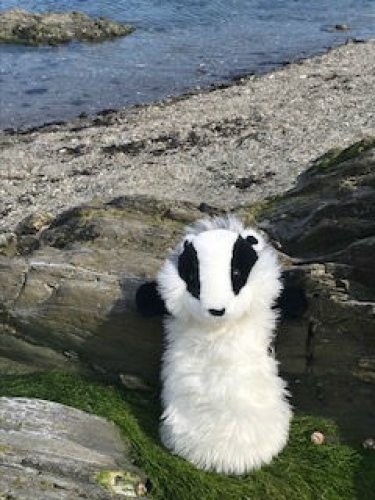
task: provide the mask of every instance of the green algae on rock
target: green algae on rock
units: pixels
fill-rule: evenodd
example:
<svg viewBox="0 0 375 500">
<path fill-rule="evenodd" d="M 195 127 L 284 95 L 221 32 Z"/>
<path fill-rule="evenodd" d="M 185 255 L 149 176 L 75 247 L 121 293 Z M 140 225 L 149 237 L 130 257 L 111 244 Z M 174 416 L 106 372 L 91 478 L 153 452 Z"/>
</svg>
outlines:
<svg viewBox="0 0 375 500">
<path fill-rule="evenodd" d="M 350 245 L 375 235 L 375 183 L 374 179 L 375 155 L 375 138 L 368 138 L 354 144 L 348 148 L 332 150 L 316 160 L 298 179 L 296 186 L 274 201 L 265 205 L 258 219 L 275 240 L 279 242 L 286 254 L 301 259 L 325 261 L 332 260 L 337 252 L 345 253 Z M 369 272 L 374 276 L 370 267 Z"/>
<path fill-rule="evenodd" d="M 347 160 L 358 158 L 360 154 L 366 151 L 375 147 L 375 137 L 367 137 L 362 140 L 357 142 L 350 146 L 346 148 L 336 148 L 329 151 L 315 161 L 313 163 L 312 167 L 307 171 L 310 173 L 317 173 L 320 171 L 334 167 L 339 164 Z"/>
<path fill-rule="evenodd" d="M 111 20 L 104 17 L 92 18 L 82 12 L 75 11 L 71 12 L 46 12 L 41 14 L 28 12 L 22 9 L 10 9 L 0 13 L 0 42 L 33 45 L 56 45 L 74 40 L 88 41 L 92 42 L 110 39 L 127 35 L 134 31 L 134 28 L 121 22 Z"/>
<path fill-rule="evenodd" d="M 107 489 L 110 493 L 114 493 L 123 497 L 130 498 L 138 498 L 143 497 L 147 493 L 147 489 L 141 477 L 136 473 L 124 470 L 102 470 L 96 474 L 95 478 L 96 482 L 100 484 Z"/>
</svg>

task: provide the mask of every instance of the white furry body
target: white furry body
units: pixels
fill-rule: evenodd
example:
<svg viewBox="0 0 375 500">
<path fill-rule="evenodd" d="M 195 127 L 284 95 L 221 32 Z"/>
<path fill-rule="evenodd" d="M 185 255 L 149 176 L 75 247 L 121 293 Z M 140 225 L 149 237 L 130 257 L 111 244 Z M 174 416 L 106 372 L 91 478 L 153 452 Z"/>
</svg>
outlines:
<svg viewBox="0 0 375 500">
<path fill-rule="evenodd" d="M 199 301 L 187 294 L 184 285 L 177 280 L 173 271 L 173 259 L 167 261 L 159 276 L 159 284 L 161 293 L 172 316 L 166 319 L 166 348 L 163 359 L 162 376 L 163 387 L 162 394 L 164 409 L 161 426 L 161 438 L 166 447 L 202 468 L 224 473 L 240 474 L 270 462 L 287 443 L 291 413 L 286 397 L 285 382 L 278 376 L 277 363 L 269 349 L 275 327 L 276 313 L 271 307 L 280 290 L 279 269 L 274 250 L 263 242 L 259 246 L 259 258 L 249 277 L 248 282 L 238 295 L 232 297 L 225 282 L 215 282 L 215 293 L 208 294 L 215 297 L 215 304 L 207 303 L 207 291 L 203 285 Z M 223 307 L 225 300 L 226 318 L 209 318 L 206 314 L 207 307 Z M 204 265 L 209 266 L 209 258 Z"/>
</svg>

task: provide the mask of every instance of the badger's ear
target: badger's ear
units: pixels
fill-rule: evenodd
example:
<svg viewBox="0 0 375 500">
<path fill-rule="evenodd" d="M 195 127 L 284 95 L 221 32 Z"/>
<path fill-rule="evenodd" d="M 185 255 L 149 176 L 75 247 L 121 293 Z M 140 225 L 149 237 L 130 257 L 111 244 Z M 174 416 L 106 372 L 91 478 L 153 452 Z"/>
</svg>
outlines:
<svg viewBox="0 0 375 500">
<path fill-rule="evenodd" d="M 250 235 L 246 237 L 247 242 L 251 244 L 253 246 L 258 244 L 258 239 L 253 236 L 254 235 Z"/>
<path fill-rule="evenodd" d="M 264 248 L 265 244 L 263 237 L 251 228 L 248 228 L 241 232 L 240 236 L 245 240 L 258 252 Z"/>
<path fill-rule="evenodd" d="M 180 251 L 179 253 L 182 253 L 192 242 L 194 238 L 193 235 L 189 234 L 187 236 L 186 234 L 184 240 L 180 243 L 179 247 Z"/>
<path fill-rule="evenodd" d="M 136 293 L 136 305 L 138 312 L 142 315 L 146 317 L 162 316 L 168 313 L 164 302 L 158 291 L 156 281 L 146 283 L 142 284 L 138 289 Z"/>
</svg>

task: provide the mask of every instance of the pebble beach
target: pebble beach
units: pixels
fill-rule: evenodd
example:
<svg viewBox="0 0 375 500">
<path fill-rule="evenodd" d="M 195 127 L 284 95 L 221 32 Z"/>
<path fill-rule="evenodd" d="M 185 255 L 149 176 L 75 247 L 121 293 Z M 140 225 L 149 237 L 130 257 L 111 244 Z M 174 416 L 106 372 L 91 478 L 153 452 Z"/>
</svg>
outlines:
<svg viewBox="0 0 375 500">
<path fill-rule="evenodd" d="M 375 135 L 375 39 L 365 42 L 350 42 L 321 55 L 289 64 L 271 73 L 240 78 L 231 85 L 213 88 L 147 105 L 135 106 L 101 113 L 93 118 L 82 117 L 67 123 L 50 125 L 24 131 L 7 130 L 0 133 L 0 231 L 13 231 L 18 223 L 31 213 L 48 212 L 52 215 L 91 199 L 143 194 L 162 199 L 191 201 L 227 208 L 250 203 L 292 188 L 300 174 L 318 157 L 333 148 L 341 148 L 365 137 Z"/>
</svg>

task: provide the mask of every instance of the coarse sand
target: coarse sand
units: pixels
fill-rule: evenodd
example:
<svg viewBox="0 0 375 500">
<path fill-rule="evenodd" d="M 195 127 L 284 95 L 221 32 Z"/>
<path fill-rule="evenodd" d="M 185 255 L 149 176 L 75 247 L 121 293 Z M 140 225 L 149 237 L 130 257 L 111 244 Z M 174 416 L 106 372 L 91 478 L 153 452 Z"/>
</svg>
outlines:
<svg viewBox="0 0 375 500">
<path fill-rule="evenodd" d="M 154 197 L 205 203 L 227 208 L 255 201 L 291 188 L 299 175 L 316 158 L 332 148 L 346 146 L 366 136 L 375 136 L 375 40 L 360 43 L 351 42 L 315 57 L 290 64 L 268 74 L 246 77 L 229 86 L 142 106 L 125 108 L 100 114 L 93 118 L 81 118 L 65 124 L 47 126 L 27 131 L 5 131 L 0 134 L 0 230 L 12 230 L 24 217 L 33 212 L 49 212 L 53 215 L 60 211 L 96 197 L 112 197 L 134 194 L 146 194 Z"/>
</svg>

